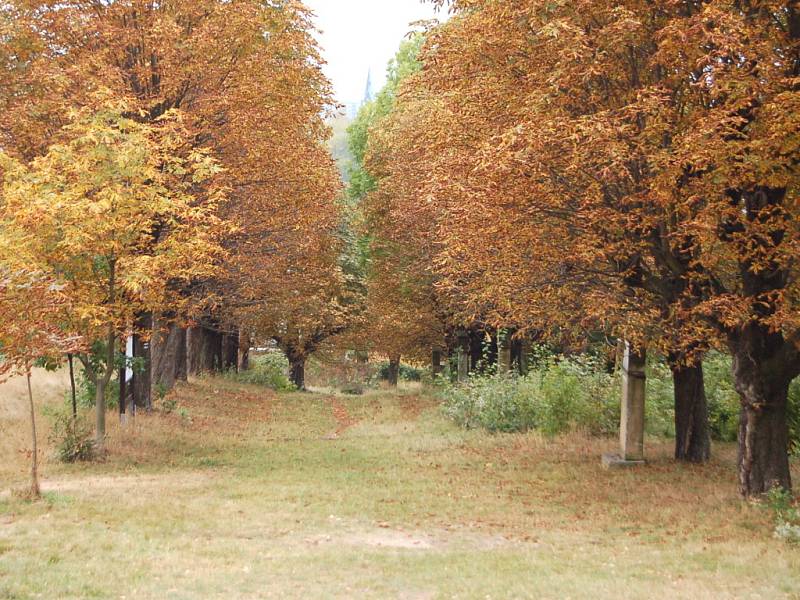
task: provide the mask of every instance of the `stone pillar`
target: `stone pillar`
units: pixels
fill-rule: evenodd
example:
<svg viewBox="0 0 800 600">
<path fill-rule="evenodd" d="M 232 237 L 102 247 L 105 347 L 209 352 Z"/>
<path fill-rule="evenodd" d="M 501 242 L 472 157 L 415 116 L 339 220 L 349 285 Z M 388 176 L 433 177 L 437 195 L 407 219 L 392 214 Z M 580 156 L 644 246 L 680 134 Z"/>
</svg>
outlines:
<svg viewBox="0 0 800 600">
<path fill-rule="evenodd" d="M 465 382 L 468 380 L 470 367 L 470 340 L 467 331 L 459 331 L 457 335 L 457 376 L 458 382 Z"/>
<path fill-rule="evenodd" d="M 626 341 L 622 367 L 622 383 L 623 381 L 620 433 L 620 454 L 603 456 L 603 463 L 606 467 L 639 465 L 644 463 L 644 432 L 646 351 L 636 349 Z"/>
<path fill-rule="evenodd" d="M 497 370 L 498 374 L 506 374 L 511 371 L 512 363 L 512 357 L 511 334 L 510 330 L 504 329 L 499 329 L 496 334 L 497 344 Z"/>
<path fill-rule="evenodd" d="M 441 375 L 442 371 L 442 366 L 441 362 L 442 354 L 439 349 L 435 349 L 432 351 L 431 366 L 431 370 L 433 378 L 436 378 Z"/>
</svg>

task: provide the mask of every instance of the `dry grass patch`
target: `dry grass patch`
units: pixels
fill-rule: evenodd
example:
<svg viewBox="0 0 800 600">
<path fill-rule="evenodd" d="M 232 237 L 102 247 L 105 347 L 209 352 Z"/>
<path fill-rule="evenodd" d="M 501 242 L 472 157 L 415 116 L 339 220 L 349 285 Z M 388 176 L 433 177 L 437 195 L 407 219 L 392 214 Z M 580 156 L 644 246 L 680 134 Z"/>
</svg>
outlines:
<svg viewBox="0 0 800 600">
<path fill-rule="evenodd" d="M 175 391 L 173 413 L 142 415 L 124 430 L 114 424 L 106 462 L 74 466 L 46 465 L 45 502 L 32 504 L 0 497 L 0 597 L 128 598 L 440 598 L 528 597 L 533 598 L 792 598 L 800 594 L 800 552 L 772 538 L 766 511 L 741 502 L 736 495 L 733 447 L 716 446 L 714 462 L 704 466 L 675 465 L 668 441 L 648 440 L 649 466 L 635 471 L 603 471 L 599 456 L 615 442 L 574 435 L 551 440 L 536 434 L 496 435 L 460 430 L 442 418 L 433 401 L 417 389 L 349 397 L 311 394 L 276 394 L 219 378 L 195 381 Z M 324 438 L 339 429 L 336 439 Z"/>
</svg>

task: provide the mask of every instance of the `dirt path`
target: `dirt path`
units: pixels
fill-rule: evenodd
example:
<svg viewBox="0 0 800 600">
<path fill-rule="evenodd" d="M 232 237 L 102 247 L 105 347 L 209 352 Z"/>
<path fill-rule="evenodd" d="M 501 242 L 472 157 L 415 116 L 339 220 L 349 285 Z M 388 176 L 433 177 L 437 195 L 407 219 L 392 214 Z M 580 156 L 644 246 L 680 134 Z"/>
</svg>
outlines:
<svg viewBox="0 0 800 600">
<path fill-rule="evenodd" d="M 334 395 L 327 399 L 330 406 L 335 420 L 336 420 L 337 426 L 335 430 L 326 436 L 326 439 L 335 439 L 339 437 L 348 429 L 356 425 L 359 421 L 351 415 L 344 404 Z"/>
</svg>

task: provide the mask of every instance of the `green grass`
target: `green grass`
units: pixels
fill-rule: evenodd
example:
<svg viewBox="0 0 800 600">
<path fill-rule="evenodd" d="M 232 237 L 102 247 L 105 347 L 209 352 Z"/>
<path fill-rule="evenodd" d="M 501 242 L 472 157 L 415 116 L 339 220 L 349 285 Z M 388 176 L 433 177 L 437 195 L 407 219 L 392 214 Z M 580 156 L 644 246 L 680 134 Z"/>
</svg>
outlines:
<svg viewBox="0 0 800 600">
<path fill-rule="evenodd" d="M 800 551 L 772 538 L 769 512 L 741 502 L 736 494 L 732 446 L 715 446 L 715 460 L 707 466 L 680 466 L 669 460 L 670 443 L 648 440 L 649 466 L 636 472 L 602 471 L 598 457 L 615 443 L 573 435 L 549 440 L 534 433 L 497 436 L 458 429 L 441 416 L 440 408 L 424 394 L 379 392 L 357 397 L 275 393 L 218 378 L 182 388 L 175 399 L 190 419 L 175 414 L 140 417 L 128 431 L 113 430 L 108 461 L 87 465 L 44 465 L 44 502 L 30 503 L 0 495 L 0 598 L 446 598 L 679 598 L 800 597 Z"/>
</svg>

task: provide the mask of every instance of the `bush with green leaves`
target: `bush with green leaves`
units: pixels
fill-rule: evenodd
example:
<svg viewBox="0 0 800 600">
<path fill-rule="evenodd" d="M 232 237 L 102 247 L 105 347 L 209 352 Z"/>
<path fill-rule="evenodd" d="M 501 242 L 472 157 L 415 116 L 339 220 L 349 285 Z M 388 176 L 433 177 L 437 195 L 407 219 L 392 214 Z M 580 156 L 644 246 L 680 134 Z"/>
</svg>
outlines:
<svg viewBox="0 0 800 600">
<path fill-rule="evenodd" d="M 523 377 L 509 376 L 475 375 L 462 385 L 438 382 L 439 395 L 444 399 L 444 410 L 454 421 L 467 428 L 481 428 L 498 432 L 510 432 L 537 429 L 551 435 L 574 429 L 580 429 L 598 435 L 612 434 L 618 431 L 621 387 L 620 374 L 609 374 L 601 360 L 587 355 L 564 357 L 538 355 L 529 374 Z M 704 360 L 705 386 L 709 409 L 709 424 L 714 440 L 735 441 L 738 433 L 739 399 L 733 385 L 730 356 L 711 351 Z M 663 361 L 652 359 L 648 365 L 646 404 L 646 429 L 649 434 L 664 437 L 674 437 L 674 391 L 671 371 Z M 790 446 L 796 454 L 800 449 L 800 379 L 790 386 L 789 410 Z"/>
<path fill-rule="evenodd" d="M 775 523 L 774 536 L 792 544 L 800 544 L 800 508 L 790 492 L 777 486 L 767 493 L 765 500 L 767 508 L 772 512 Z"/>
<path fill-rule="evenodd" d="M 441 384 L 440 393 L 444 400 L 444 411 L 456 422 L 467 428 L 482 428 L 495 432 L 516 432 L 537 429 L 549 434 L 557 434 L 572 429 L 581 429 L 596 434 L 612 433 L 617 426 L 619 418 L 618 377 L 601 370 L 591 357 L 579 357 L 571 359 L 553 360 L 539 364 L 535 370 L 522 377 L 513 375 L 473 377 L 464 385 Z"/>
<path fill-rule="evenodd" d="M 226 377 L 241 383 L 262 386 L 278 391 L 291 391 L 295 389 L 288 376 L 289 364 L 282 352 L 268 352 L 264 354 L 253 356 L 250 361 L 250 369 L 241 372 L 231 371 L 226 373 Z"/>
<path fill-rule="evenodd" d="M 94 443 L 92 427 L 80 416 L 76 417 L 63 411 L 55 414 L 49 440 L 55 447 L 56 457 L 62 462 L 69 463 L 91 461 L 94 454 Z"/>
</svg>

